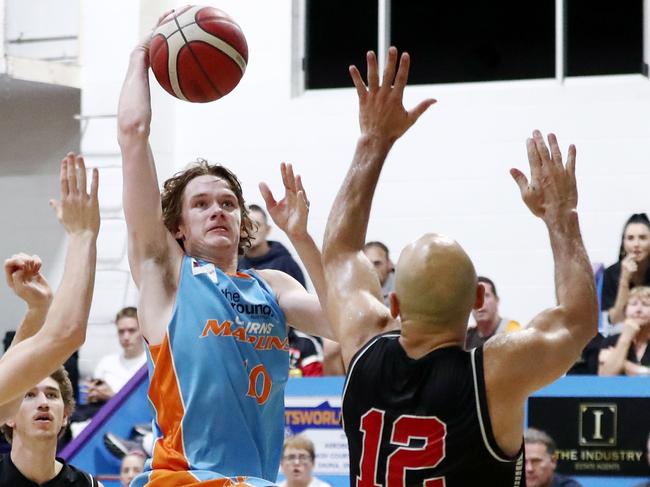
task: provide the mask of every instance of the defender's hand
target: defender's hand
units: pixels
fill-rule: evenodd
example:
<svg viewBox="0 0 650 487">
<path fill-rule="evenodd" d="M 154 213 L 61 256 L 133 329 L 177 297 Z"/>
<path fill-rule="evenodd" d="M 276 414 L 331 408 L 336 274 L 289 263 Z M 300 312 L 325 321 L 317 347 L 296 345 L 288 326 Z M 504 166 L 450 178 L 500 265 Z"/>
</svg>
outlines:
<svg viewBox="0 0 650 487">
<path fill-rule="evenodd" d="M 362 135 L 375 136 L 393 142 L 406 132 L 429 107 L 437 101 L 433 99 L 427 99 L 421 102 L 409 112 L 403 107 L 403 93 L 407 83 L 410 64 L 410 58 L 408 53 L 402 53 L 398 66 L 398 56 L 396 47 L 389 47 L 387 61 L 382 80 L 380 85 L 376 54 L 372 51 L 367 52 L 367 69 L 368 85 L 365 84 L 356 66 L 350 66 L 349 71 L 359 98 L 359 120 Z"/>
<path fill-rule="evenodd" d="M 533 137 L 527 140 L 527 147 L 531 176 L 530 183 L 522 172 L 514 168 L 509 171 L 519 187 L 523 201 L 534 215 L 539 217 L 549 224 L 557 223 L 567 216 L 575 212 L 577 204 L 577 191 L 575 173 L 576 150 L 574 145 L 570 145 L 565 168 L 557 140 L 554 134 L 548 134 L 549 151 L 539 130 L 534 130 Z"/>
</svg>

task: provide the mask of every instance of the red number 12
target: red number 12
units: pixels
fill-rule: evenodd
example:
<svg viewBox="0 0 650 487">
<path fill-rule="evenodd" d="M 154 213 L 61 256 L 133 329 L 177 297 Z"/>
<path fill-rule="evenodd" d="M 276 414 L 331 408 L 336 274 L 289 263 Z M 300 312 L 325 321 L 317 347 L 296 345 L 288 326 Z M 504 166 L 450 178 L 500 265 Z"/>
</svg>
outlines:
<svg viewBox="0 0 650 487">
<path fill-rule="evenodd" d="M 386 458 L 386 481 L 384 485 L 394 487 L 406 487 L 406 471 L 431 468 L 435 467 L 445 458 L 445 447 L 446 425 L 435 417 L 423 417 L 408 415 L 402 415 L 393 424 L 390 441 L 394 445 L 400 446 Z M 360 428 L 364 435 L 360 466 L 360 475 L 357 479 L 357 487 L 382 487 L 376 481 L 379 452 L 384 421 L 384 411 L 373 408 L 362 416 Z M 438 477 L 425 480 L 424 487 L 445 487 L 444 477 Z M 409 447 L 411 439 L 420 439 L 426 441 L 423 447 Z"/>
</svg>

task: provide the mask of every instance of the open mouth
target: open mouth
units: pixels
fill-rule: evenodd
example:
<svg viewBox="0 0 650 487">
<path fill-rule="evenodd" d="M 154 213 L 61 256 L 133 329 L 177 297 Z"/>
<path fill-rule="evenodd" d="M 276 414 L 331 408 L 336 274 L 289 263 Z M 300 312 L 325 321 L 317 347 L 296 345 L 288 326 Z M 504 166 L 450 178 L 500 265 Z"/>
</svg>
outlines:
<svg viewBox="0 0 650 487">
<path fill-rule="evenodd" d="M 34 421 L 38 423 L 48 423 L 52 421 L 53 419 L 52 415 L 48 413 L 39 413 L 34 417 Z"/>
</svg>

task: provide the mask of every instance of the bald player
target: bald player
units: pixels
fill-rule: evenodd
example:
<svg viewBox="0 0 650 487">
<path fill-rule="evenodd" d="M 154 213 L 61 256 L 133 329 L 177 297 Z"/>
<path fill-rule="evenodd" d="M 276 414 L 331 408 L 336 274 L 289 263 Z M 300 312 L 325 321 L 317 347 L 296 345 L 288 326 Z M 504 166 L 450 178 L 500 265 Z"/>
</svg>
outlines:
<svg viewBox="0 0 650 487">
<path fill-rule="evenodd" d="M 18 254 L 5 261 L 5 272 L 8 284 L 16 294 L 28 304 L 28 310 L 17 332 L 12 345 L 0 360 L 0 425 L 15 414 L 26 392 L 61 366 L 66 359 L 83 344 L 93 292 L 96 260 L 96 242 L 100 221 L 97 195 L 98 175 L 96 168 L 93 172 L 90 194 L 86 188 L 86 168 L 82 157 L 69 153 L 62 161 L 60 174 L 61 201 L 50 201 L 68 236 L 68 242 L 63 279 L 50 305 L 50 288 L 40 273 L 41 261 L 35 256 Z"/>
<path fill-rule="evenodd" d="M 458 242 L 430 232 L 404 248 L 397 265 L 395 293 L 390 296 L 390 310 L 383 305 L 381 291 L 374 270 L 362 251 L 375 187 L 389 149 L 434 101 L 426 99 L 409 112 L 403 108 L 402 98 L 409 71 L 409 56 L 403 53 L 398 65 L 396 48 L 390 48 L 381 85 L 374 53 L 368 53 L 368 86 L 364 83 L 356 67 L 349 68 L 359 99 L 361 133 L 352 164 L 334 203 L 327 224 L 323 252 L 327 294 L 326 306 L 334 332 L 341 344 L 347 374 L 342 407 L 344 427 L 350 448 L 351 486 L 391 486 L 462 487 L 472 485 L 523 486 L 523 426 L 525 401 L 531 393 L 558 378 L 575 362 L 585 344 L 596 333 L 597 307 L 592 271 L 581 238 L 576 209 L 575 148 L 571 145 L 565 167 L 555 136 L 549 135 L 550 152 L 538 130 L 527 143 L 531 182 L 517 168 L 510 171 L 528 208 L 547 225 L 554 259 L 558 306 L 542 312 L 521 333 L 497 336 L 470 352 L 462 350 L 470 311 L 482 305 L 484 288 L 478 285 L 474 266 Z M 402 331 L 395 331 L 400 317 Z"/>
</svg>

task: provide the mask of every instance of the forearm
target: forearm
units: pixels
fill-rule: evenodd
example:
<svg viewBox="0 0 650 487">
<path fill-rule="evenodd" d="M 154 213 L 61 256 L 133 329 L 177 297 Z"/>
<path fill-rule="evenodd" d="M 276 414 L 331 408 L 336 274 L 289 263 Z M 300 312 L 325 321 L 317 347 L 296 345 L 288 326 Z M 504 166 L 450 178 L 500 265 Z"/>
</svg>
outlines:
<svg viewBox="0 0 650 487">
<path fill-rule="evenodd" d="M 53 300 L 42 331 L 50 336 L 53 341 L 53 354 L 60 350 L 64 360 L 80 346 L 84 341 L 94 285 L 96 261 L 96 236 L 90 232 L 86 232 L 71 235 L 69 239 L 63 278 Z"/>
<path fill-rule="evenodd" d="M 322 307 L 325 308 L 326 298 L 326 287 L 321 257 L 321 252 L 310 234 L 307 233 L 301 236 L 288 236 L 298 255 L 304 265 L 311 280 Z"/>
<path fill-rule="evenodd" d="M 628 300 L 630 288 L 629 287 L 629 280 L 625 279 L 620 279 L 617 291 L 616 299 L 613 307 L 608 310 L 608 314 L 610 323 L 614 324 L 622 322 L 625 319 L 624 312 L 625 307 Z"/>
<path fill-rule="evenodd" d="M 556 294 L 559 308 L 563 311 L 565 317 L 564 324 L 578 341 L 585 343 L 597 333 L 598 310 L 597 299 L 592 268 L 581 237 L 577 213 L 573 211 L 568 217 L 562 218 L 560 222 L 548 226 L 555 267 L 555 280 Z"/>
<path fill-rule="evenodd" d="M 148 138 L 151 120 L 151 107 L 148 71 L 148 53 L 146 49 L 139 46 L 132 52 L 126 76 L 121 90 L 118 107 L 118 137 L 121 144 L 131 137 L 141 137 Z"/>
<path fill-rule="evenodd" d="M 324 241 L 323 253 L 326 258 L 330 256 L 335 257 L 340 250 L 360 251 L 364 245 L 372 201 L 379 176 L 388 153 L 393 144 L 391 140 L 361 135 L 358 141 L 352 164 L 336 197 L 328 219 Z"/>
<path fill-rule="evenodd" d="M 36 334 L 42 327 L 46 318 L 48 307 L 43 308 L 29 308 L 25 314 L 21 323 L 17 330 L 12 342 L 12 346 Z"/>
</svg>

